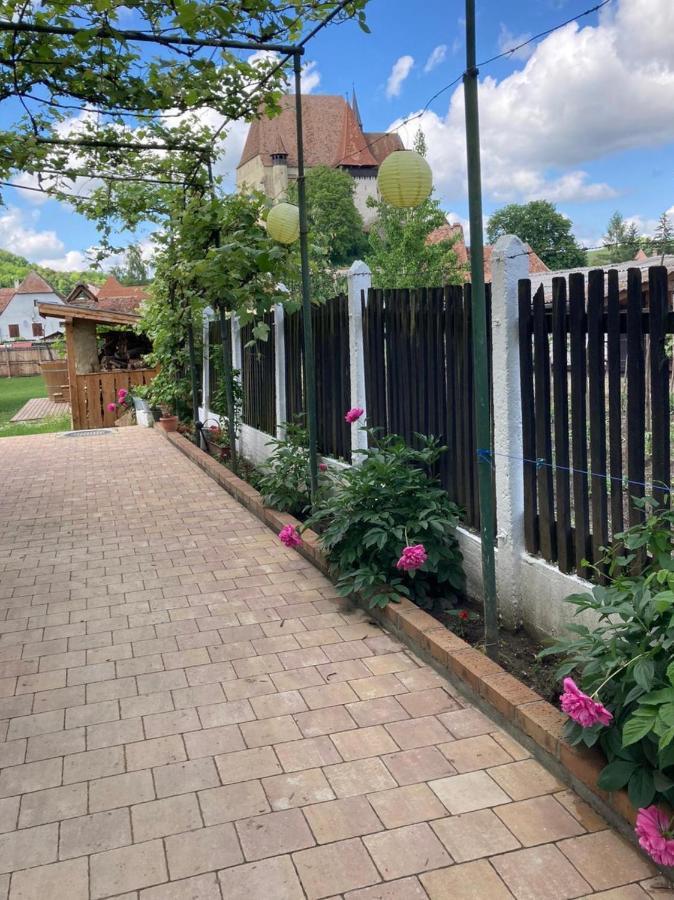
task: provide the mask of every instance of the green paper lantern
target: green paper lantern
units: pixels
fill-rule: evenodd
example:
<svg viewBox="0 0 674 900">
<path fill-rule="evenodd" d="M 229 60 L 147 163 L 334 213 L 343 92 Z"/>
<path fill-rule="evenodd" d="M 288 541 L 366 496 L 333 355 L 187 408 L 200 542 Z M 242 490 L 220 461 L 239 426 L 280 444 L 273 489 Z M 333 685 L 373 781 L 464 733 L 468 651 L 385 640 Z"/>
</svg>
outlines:
<svg viewBox="0 0 674 900">
<path fill-rule="evenodd" d="M 290 244 L 297 240 L 299 233 L 299 210 L 297 206 L 284 202 L 282 202 L 273 207 L 270 211 L 267 217 L 267 230 L 270 237 L 282 244 Z"/>
<path fill-rule="evenodd" d="M 428 198 L 432 190 L 432 173 L 428 162 L 418 152 L 411 150 L 399 150 L 391 153 L 380 166 L 377 180 L 380 194 L 383 200 L 390 205 L 399 208 L 408 208 L 418 206 Z"/>
</svg>

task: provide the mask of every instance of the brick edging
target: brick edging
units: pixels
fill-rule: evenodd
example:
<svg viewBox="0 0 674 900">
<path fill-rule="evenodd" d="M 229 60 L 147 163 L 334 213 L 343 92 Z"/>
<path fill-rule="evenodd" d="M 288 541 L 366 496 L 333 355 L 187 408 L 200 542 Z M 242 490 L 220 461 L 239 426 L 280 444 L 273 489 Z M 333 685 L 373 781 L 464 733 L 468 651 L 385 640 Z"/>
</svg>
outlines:
<svg viewBox="0 0 674 900">
<path fill-rule="evenodd" d="M 625 790 L 608 793 L 597 788 L 597 777 L 607 762 L 599 750 L 571 746 L 562 737 L 565 715 L 512 675 L 445 627 L 405 597 L 400 602 L 388 604 L 384 609 L 370 611 L 383 625 L 400 636 L 423 656 L 430 657 L 434 662 L 494 709 L 518 732 L 523 733 L 593 795 L 629 825 L 634 826 L 636 814 Z M 256 516 L 276 532 L 287 524 L 302 526 L 293 516 L 264 506 L 260 493 L 179 433 L 162 433 L 167 439 Z M 297 550 L 324 573 L 330 572 L 327 559 L 320 549 L 318 534 L 307 528 L 303 533 L 303 543 Z"/>
</svg>

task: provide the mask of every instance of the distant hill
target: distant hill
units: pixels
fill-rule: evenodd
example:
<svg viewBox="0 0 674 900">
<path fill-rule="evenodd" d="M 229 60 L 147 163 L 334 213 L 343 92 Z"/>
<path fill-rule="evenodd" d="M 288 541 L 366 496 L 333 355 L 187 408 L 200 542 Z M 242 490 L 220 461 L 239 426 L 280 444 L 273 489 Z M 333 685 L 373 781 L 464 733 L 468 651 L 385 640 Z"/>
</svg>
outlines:
<svg viewBox="0 0 674 900">
<path fill-rule="evenodd" d="M 22 281 L 30 271 L 36 271 L 59 293 L 65 296 L 79 281 L 95 284 L 102 284 L 107 277 L 102 273 L 94 270 L 78 271 L 57 271 L 50 268 L 37 265 L 24 258 L 4 250 L 0 250 L 0 288 L 7 287 L 14 287 L 15 283 Z"/>
</svg>

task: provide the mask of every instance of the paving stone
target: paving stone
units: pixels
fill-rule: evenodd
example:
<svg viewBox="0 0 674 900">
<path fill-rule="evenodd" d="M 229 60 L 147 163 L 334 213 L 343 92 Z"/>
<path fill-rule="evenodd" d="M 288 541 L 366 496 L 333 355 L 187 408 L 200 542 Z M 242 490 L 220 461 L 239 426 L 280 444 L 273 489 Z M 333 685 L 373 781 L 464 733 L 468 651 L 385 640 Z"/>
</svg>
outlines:
<svg viewBox="0 0 674 900">
<path fill-rule="evenodd" d="M 87 858 L 82 858 L 37 867 L 17 872 L 12 876 L 12 900 L 36 900 L 47 896 L 52 900 L 89 900 L 88 863 Z"/>
<path fill-rule="evenodd" d="M 19 796 L 0 800 L 0 833 L 16 830 L 17 825 L 20 802 Z"/>
<path fill-rule="evenodd" d="M 321 709 L 313 710 L 302 713 L 297 713 L 294 718 L 304 737 L 315 737 L 329 734 L 340 731 L 349 730 L 357 727 L 356 723 L 345 707 L 338 706 Z"/>
<path fill-rule="evenodd" d="M 219 785 L 220 781 L 213 759 L 209 757 L 170 764 L 153 769 L 154 780 L 158 798 L 199 790 Z"/>
<path fill-rule="evenodd" d="M 262 784 L 273 810 L 281 810 L 334 799 L 335 795 L 320 769 L 309 769 L 298 772 L 274 776 L 263 779 Z"/>
<path fill-rule="evenodd" d="M 574 818 L 551 796 L 542 796 L 506 805 L 496 809 L 496 813 L 523 846 L 547 843 L 583 834 L 584 830 L 578 821 Z"/>
<path fill-rule="evenodd" d="M 361 796 L 355 796 L 303 807 L 303 811 L 309 823 L 316 840 L 320 844 L 343 840 L 382 830 L 383 826 L 366 798 Z"/>
<path fill-rule="evenodd" d="M 302 695 L 299 691 L 286 691 L 280 693 L 252 698 L 250 702 L 258 719 L 263 719 L 298 713 L 308 709 Z"/>
<path fill-rule="evenodd" d="M 559 842 L 558 847 L 595 890 L 603 890 L 646 878 L 655 874 L 655 868 L 633 847 L 612 831 L 607 830 Z"/>
<path fill-rule="evenodd" d="M 127 845 L 132 842 L 129 813 L 127 809 L 117 809 L 87 815 L 62 822 L 60 831 L 59 856 L 62 859 L 72 858 Z"/>
<path fill-rule="evenodd" d="M 90 859 L 91 900 L 99 900 L 114 893 L 122 893 L 161 883 L 168 879 L 162 842 L 158 840 L 93 855 Z"/>
<path fill-rule="evenodd" d="M 424 784 L 416 784 L 379 792 L 369 795 L 368 799 L 379 818 L 388 829 L 394 828 L 440 818 L 446 815 L 446 809 L 433 792 Z"/>
<path fill-rule="evenodd" d="M 198 795 L 202 813 L 206 825 L 218 824 L 243 818 L 248 818 L 266 813 L 271 810 L 267 797 L 260 781 L 248 781 L 200 791 Z"/>
<path fill-rule="evenodd" d="M 155 794 L 151 771 L 143 770 L 113 776 L 92 781 L 89 785 L 89 809 L 93 812 L 131 805 L 154 799 Z"/>
<path fill-rule="evenodd" d="M 492 732 L 496 729 L 494 723 L 478 710 L 467 708 L 444 713 L 439 715 L 440 720 L 455 738 L 459 739 Z"/>
<path fill-rule="evenodd" d="M 420 879 L 430 900 L 446 900 L 450 897 L 454 900 L 482 900 L 487 897 L 491 900 L 511 900 L 511 894 L 486 860 L 475 862 L 469 862 L 420 875 Z"/>
<path fill-rule="evenodd" d="M 387 753 L 396 751 L 398 747 L 385 729 L 381 726 L 374 726 L 351 731 L 341 732 L 333 735 L 332 739 L 340 754 L 344 760 L 348 761 L 368 757 L 377 756 Z"/>
<path fill-rule="evenodd" d="M 486 772 L 478 771 L 449 777 L 430 782 L 429 786 L 453 815 L 494 806 L 509 802 L 509 798 Z"/>
<path fill-rule="evenodd" d="M 140 718 L 131 718 L 88 726 L 87 731 L 87 746 L 88 750 L 98 749 L 130 743 L 144 739 L 143 723 Z M 147 735 L 151 738 L 155 735 Z"/>
<path fill-rule="evenodd" d="M 165 843 L 170 875 L 171 879 L 184 878 L 224 867 L 233 866 L 244 861 L 234 827 L 231 823 L 224 823 L 165 838 Z"/>
<path fill-rule="evenodd" d="M 125 746 L 127 767 L 128 771 L 154 767 L 176 762 L 187 759 L 184 744 L 179 734 L 133 743 Z"/>
<path fill-rule="evenodd" d="M 235 724 L 185 733 L 183 737 L 189 759 L 207 756 L 212 756 L 244 749 L 245 745 L 239 728 Z"/>
<path fill-rule="evenodd" d="M 269 896 L 270 886 L 273 886 L 273 900 L 305 900 L 305 895 L 302 889 L 292 862 L 289 856 L 277 856 L 227 869 L 219 873 L 223 896 L 230 900 L 252 900 Z"/>
<path fill-rule="evenodd" d="M 365 727 L 400 721 L 408 718 L 408 715 L 393 695 L 349 704 L 345 708 L 361 727 Z"/>
<path fill-rule="evenodd" d="M 380 877 L 367 852 L 359 839 L 352 839 L 301 851 L 292 855 L 294 863 L 309 900 L 320 898 L 377 883 Z"/>
<path fill-rule="evenodd" d="M 427 824 L 423 823 L 365 836 L 363 840 L 384 879 L 390 880 L 422 872 L 451 864 L 451 859 Z"/>
<path fill-rule="evenodd" d="M 13 766 L 3 769 L 0 775 L 0 797 L 9 797 L 60 785 L 62 780 L 62 760 L 58 758 L 45 760 Z"/>
<path fill-rule="evenodd" d="M 124 751 L 123 747 L 111 747 L 102 749 L 83 752 L 65 757 L 63 761 L 63 784 L 103 777 L 110 775 L 120 774 L 125 769 Z"/>
<path fill-rule="evenodd" d="M 144 889 L 140 893 L 140 900 L 221 900 L 221 893 L 215 873 L 210 873 L 151 888 Z"/>
<path fill-rule="evenodd" d="M 19 819 L 19 826 L 23 828 L 67 819 L 73 817 L 84 815 L 87 811 L 87 785 L 80 783 L 43 790 L 38 790 L 24 795 L 21 799 L 21 805 Z"/>
<path fill-rule="evenodd" d="M 286 811 L 273 812 L 266 815 L 243 819 L 235 823 L 246 860 L 255 860 L 287 853 L 312 846 L 315 843 L 307 823 L 300 810 L 295 809 Z"/>
<path fill-rule="evenodd" d="M 58 829 L 57 824 L 49 824 L 19 830 L 0 835 L 0 873 L 5 873 L 36 866 L 41 866 L 56 861 L 57 857 Z"/>
<path fill-rule="evenodd" d="M 536 760 L 524 760 L 490 769 L 489 773 L 493 778 L 513 800 L 521 800 L 561 790 L 563 785 Z"/>
<path fill-rule="evenodd" d="M 519 842 L 491 809 L 484 809 L 436 820 L 431 826 L 455 862 L 464 862 L 520 848 Z"/>
<path fill-rule="evenodd" d="M 491 863 L 507 886 L 518 900 L 566 900 L 591 892 L 590 886 L 557 848 L 553 845 L 542 845 L 491 858 Z"/>
<path fill-rule="evenodd" d="M 83 728 L 68 730 L 39 735 L 28 738 L 26 757 L 26 762 L 31 762 L 83 751 L 86 747 L 85 732 Z"/>
<path fill-rule="evenodd" d="M 201 827 L 202 824 L 196 794 L 190 793 L 145 803 L 140 803 L 131 807 L 131 816 L 135 841 L 145 841 Z"/>
<path fill-rule="evenodd" d="M 282 769 L 274 750 L 270 747 L 257 748 L 224 754 L 215 758 L 220 778 L 223 784 L 230 784 L 280 773 Z"/>
<path fill-rule="evenodd" d="M 367 794 L 373 791 L 395 788 L 397 784 L 379 758 L 369 758 L 325 767 L 324 772 L 336 795 L 341 798 Z"/>
<path fill-rule="evenodd" d="M 241 724 L 240 729 L 247 746 L 251 748 L 281 743 L 301 739 L 302 735 L 291 716 L 279 716 Z"/>
<path fill-rule="evenodd" d="M 441 743 L 438 747 L 458 773 L 470 772 L 511 762 L 511 757 L 490 735 L 481 735 L 469 738 L 456 740 L 446 743 Z"/>
<path fill-rule="evenodd" d="M 284 770 L 288 772 L 328 765 L 339 762 L 342 758 L 328 736 L 309 738 L 278 745 L 275 749 L 277 756 Z"/>
</svg>

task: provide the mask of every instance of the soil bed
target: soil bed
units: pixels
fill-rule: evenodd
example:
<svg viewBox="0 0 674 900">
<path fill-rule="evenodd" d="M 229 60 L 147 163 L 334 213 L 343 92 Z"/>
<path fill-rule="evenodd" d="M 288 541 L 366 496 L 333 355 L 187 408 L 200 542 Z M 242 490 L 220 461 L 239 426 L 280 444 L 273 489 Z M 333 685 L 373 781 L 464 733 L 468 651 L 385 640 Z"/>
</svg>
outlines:
<svg viewBox="0 0 674 900">
<path fill-rule="evenodd" d="M 523 629 L 512 632 L 501 628 L 499 636 L 499 663 L 505 670 L 525 683 L 551 704 L 557 706 L 560 693 L 560 683 L 554 673 L 559 661 L 549 657 L 540 660 L 535 657 L 544 648 Z M 482 615 L 476 610 L 471 610 L 475 617 L 457 627 L 456 619 L 441 612 L 431 612 L 431 615 L 468 643 L 478 648 L 484 644 L 484 623 Z"/>
</svg>

